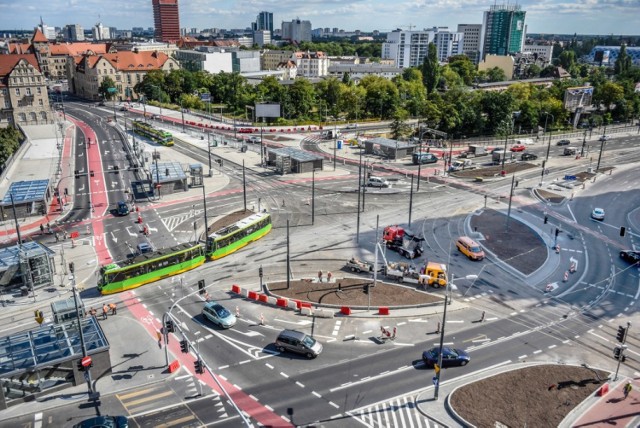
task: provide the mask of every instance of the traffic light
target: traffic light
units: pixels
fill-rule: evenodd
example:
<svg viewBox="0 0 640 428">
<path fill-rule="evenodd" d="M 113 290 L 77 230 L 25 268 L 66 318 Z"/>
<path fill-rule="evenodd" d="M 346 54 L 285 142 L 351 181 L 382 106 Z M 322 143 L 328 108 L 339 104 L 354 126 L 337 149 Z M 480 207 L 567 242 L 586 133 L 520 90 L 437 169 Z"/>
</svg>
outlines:
<svg viewBox="0 0 640 428">
<path fill-rule="evenodd" d="M 70 262 L 69 265 L 69 270 L 71 274 L 73 274 L 75 270 L 75 267 L 74 262 Z"/>
<path fill-rule="evenodd" d="M 90 170 L 90 177 L 94 177 L 94 171 L 92 170 Z"/>
<path fill-rule="evenodd" d="M 544 224 L 547 224 L 548 222 L 548 216 L 545 215 L 544 220 Z"/>
<path fill-rule="evenodd" d="M 34 313 L 36 322 L 38 322 L 38 324 L 42 324 L 42 323 L 44 320 L 44 316 L 42 311 L 40 310 L 35 310 Z"/>
<path fill-rule="evenodd" d="M 558 236 L 560 232 L 559 228 L 556 228 L 555 230 L 555 234 L 556 238 Z"/>
<path fill-rule="evenodd" d="M 64 195 L 67 196 L 68 196 L 68 188 L 64 188 Z"/>
<path fill-rule="evenodd" d="M 179 342 L 180 344 L 180 348 L 182 353 L 188 353 L 189 351 L 189 345 L 187 340 L 185 339 L 184 339 Z"/>
<path fill-rule="evenodd" d="M 617 336 L 616 335 L 618 342 L 624 343 L 626 334 L 626 328 L 621 326 L 618 327 Z"/>
<path fill-rule="evenodd" d="M 261 265 L 259 268 L 259 277 L 262 278 L 263 276 L 263 269 Z"/>
<path fill-rule="evenodd" d="M 624 362 L 626 360 L 626 356 L 623 353 L 623 348 L 620 346 L 616 346 L 613 350 L 613 355 L 616 360 L 621 360 L 619 361 Z"/>
<path fill-rule="evenodd" d="M 113 170 L 115 174 L 119 174 L 119 167 L 116 165 L 114 165 Z"/>
<path fill-rule="evenodd" d="M 205 281 L 202 279 L 198 281 L 198 286 L 200 296 L 205 294 Z"/>
<path fill-rule="evenodd" d="M 194 368 L 196 373 L 199 374 L 203 374 L 204 372 L 204 367 L 203 362 L 199 359 L 195 361 L 194 362 Z"/>
<path fill-rule="evenodd" d="M 363 290 L 365 294 L 369 294 L 369 284 L 365 284 L 363 287 Z"/>
<path fill-rule="evenodd" d="M 76 179 L 78 179 L 80 176 L 79 170 L 74 170 L 74 174 Z"/>
<path fill-rule="evenodd" d="M 169 320 L 166 321 L 165 328 L 168 334 L 169 333 L 173 333 L 175 330 L 175 326 L 173 321 L 169 319 Z"/>
<path fill-rule="evenodd" d="M 623 237 L 624 237 L 626 232 L 626 228 L 624 226 L 620 228 L 620 236 Z"/>
</svg>

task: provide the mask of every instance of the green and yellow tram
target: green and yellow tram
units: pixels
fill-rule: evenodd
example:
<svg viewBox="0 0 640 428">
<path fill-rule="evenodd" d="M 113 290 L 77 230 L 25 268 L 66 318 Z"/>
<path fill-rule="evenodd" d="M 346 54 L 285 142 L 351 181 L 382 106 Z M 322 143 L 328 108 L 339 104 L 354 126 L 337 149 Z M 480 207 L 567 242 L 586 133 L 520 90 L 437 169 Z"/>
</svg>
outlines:
<svg viewBox="0 0 640 428">
<path fill-rule="evenodd" d="M 234 224 L 223 228 L 210 235 L 207 239 L 206 246 L 206 257 L 212 260 L 216 260 L 226 256 L 263 237 L 271 230 L 272 226 L 270 214 L 265 212 L 260 212 L 249 216 L 239 221 Z"/>
<path fill-rule="evenodd" d="M 179 245 L 171 248 L 138 255 L 124 262 L 112 263 L 100 268 L 98 283 L 98 289 L 102 295 L 117 293 L 128 290 L 175 275 L 191 270 L 203 264 L 206 258 L 204 248 L 200 243 L 189 243 Z"/>
<path fill-rule="evenodd" d="M 157 129 L 150 125 L 144 122 L 136 120 L 133 123 L 132 127 L 134 132 L 139 135 L 143 136 L 149 139 L 165 146 L 173 146 L 174 144 L 173 137 L 171 133 Z"/>
</svg>

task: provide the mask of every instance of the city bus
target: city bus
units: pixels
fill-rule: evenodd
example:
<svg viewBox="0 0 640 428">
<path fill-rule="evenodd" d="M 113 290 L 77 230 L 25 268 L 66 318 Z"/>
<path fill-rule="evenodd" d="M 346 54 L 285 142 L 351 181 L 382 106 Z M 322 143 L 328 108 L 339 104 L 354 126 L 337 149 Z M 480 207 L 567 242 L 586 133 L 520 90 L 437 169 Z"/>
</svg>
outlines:
<svg viewBox="0 0 640 428">
<path fill-rule="evenodd" d="M 142 121 L 134 120 L 132 127 L 134 132 L 141 136 L 145 137 L 149 139 L 165 146 L 173 146 L 174 144 L 173 137 L 171 133 L 167 132 L 157 129 L 150 125 Z"/>
<path fill-rule="evenodd" d="M 206 259 L 203 245 L 197 243 L 186 243 L 171 248 L 139 254 L 125 261 L 113 263 L 101 267 L 98 280 L 98 289 L 102 295 L 112 294 L 128 290 L 175 275 L 191 270 L 203 264 Z"/>
<path fill-rule="evenodd" d="M 249 216 L 229 226 L 223 228 L 208 236 L 206 244 L 206 257 L 211 260 L 216 260 L 226 256 L 263 237 L 271 230 L 272 226 L 270 214 L 264 212 L 260 212 Z"/>
</svg>

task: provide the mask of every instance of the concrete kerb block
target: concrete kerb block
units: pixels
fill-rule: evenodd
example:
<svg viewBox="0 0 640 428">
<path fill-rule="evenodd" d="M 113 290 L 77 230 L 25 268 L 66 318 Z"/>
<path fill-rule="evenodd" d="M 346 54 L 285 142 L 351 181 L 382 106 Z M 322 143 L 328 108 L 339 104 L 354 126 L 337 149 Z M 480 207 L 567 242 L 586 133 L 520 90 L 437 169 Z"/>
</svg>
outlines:
<svg viewBox="0 0 640 428">
<path fill-rule="evenodd" d="M 238 294 L 245 298 L 249 297 L 248 296 L 248 290 L 244 288 L 240 288 Z"/>
<path fill-rule="evenodd" d="M 314 313 L 312 308 L 303 306 L 303 307 L 300 308 L 300 311 L 301 315 L 312 316 Z"/>
<path fill-rule="evenodd" d="M 327 309 L 316 309 L 314 312 L 315 316 L 321 318 L 334 318 L 335 314 L 333 310 Z"/>
<path fill-rule="evenodd" d="M 296 301 L 290 300 L 289 300 L 287 304 L 287 307 L 290 309 L 294 310 L 294 311 L 298 309 Z"/>
</svg>

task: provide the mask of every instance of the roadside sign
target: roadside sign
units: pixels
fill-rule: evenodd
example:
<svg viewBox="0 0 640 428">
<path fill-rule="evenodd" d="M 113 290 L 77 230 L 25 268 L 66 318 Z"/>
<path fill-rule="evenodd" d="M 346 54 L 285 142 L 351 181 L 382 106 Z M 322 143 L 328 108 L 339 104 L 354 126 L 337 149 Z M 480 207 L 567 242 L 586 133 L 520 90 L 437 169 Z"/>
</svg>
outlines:
<svg viewBox="0 0 640 428">
<path fill-rule="evenodd" d="M 437 386 L 438 382 L 438 380 L 437 376 L 435 376 L 432 378 L 434 386 Z"/>
<path fill-rule="evenodd" d="M 81 365 L 84 367 L 89 367 L 92 363 L 92 358 L 89 356 L 85 356 L 87 357 L 83 357 L 81 361 Z"/>
<path fill-rule="evenodd" d="M 434 370 L 437 375 L 440 371 L 440 368 L 438 364 L 434 364 Z"/>
<path fill-rule="evenodd" d="M 116 93 L 117 91 L 117 89 L 112 87 L 110 88 L 109 88 L 106 90 L 110 93 Z"/>
<path fill-rule="evenodd" d="M 564 180 L 568 181 L 572 181 L 577 179 L 578 178 L 574 175 L 565 175 L 564 178 Z"/>
</svg>

